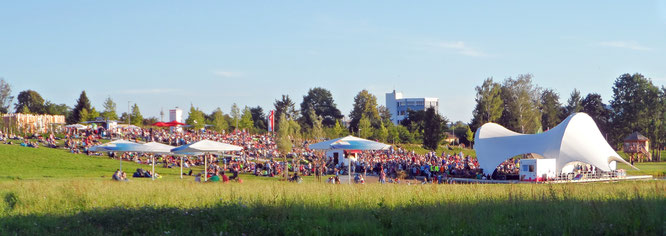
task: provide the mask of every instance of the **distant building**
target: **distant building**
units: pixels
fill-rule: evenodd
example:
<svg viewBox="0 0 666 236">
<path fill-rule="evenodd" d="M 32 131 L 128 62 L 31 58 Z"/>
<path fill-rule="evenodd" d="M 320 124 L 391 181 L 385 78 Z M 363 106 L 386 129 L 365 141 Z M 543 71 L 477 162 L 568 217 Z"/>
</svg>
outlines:
<svg viewBox="0 0 666 236">
<path fill-rule="evenodd" d="M 2 127 L 5 131 L 9 132 L 13 132 L 20 131 L 32 133 L 45 133 L 54 128 L 53 125 L 60 125 L 65 124 L 65 116 L 61 115 L 32 114 L 12 113 L 14 114 L 6 114 L 2 115 Z"/>
<path fill-rule="evenodd" d="M 174 109 L 169 110 L 169 113 L 170 121 L 174 121 L 182 123 L 183 121 L 182 117 L 183 111 L 179 108 L 177 107 Z"/>
<path fill-rule="evenodd" d="M 438 114 L 439 98 L 403 98 L 402 93 L 396 92 L 394 89 L 393 92 L 386 94 L 386 106 L 391 114 L 391 121 L 395 124 L 399 124 L 399 122 L 406 118 L 408 114 L 408 110 L 415 110 L 413 111 L 425 110 L 428 108 L 433 107 Z"/>
</svg>

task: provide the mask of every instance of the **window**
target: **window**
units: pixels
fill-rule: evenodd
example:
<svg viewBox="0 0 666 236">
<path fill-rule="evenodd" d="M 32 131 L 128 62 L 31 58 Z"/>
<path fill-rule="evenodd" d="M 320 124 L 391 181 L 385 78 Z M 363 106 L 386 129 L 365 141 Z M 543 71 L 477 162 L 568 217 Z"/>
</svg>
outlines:
<svg viewBox="0 0 666 236">
<path fill-rule="evenodd" d="M 529 165 L 529 172 L 534 172 L 534 165 Z"/>
</svg>

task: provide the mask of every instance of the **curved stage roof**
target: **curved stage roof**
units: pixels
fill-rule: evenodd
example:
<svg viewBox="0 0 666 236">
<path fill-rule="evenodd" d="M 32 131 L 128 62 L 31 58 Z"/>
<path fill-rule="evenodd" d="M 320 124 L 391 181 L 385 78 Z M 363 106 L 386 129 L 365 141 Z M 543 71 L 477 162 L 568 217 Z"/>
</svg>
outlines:
<svg viewBox="0 0 666 236">
<path fill-rule="evenodd" d="M 485 174 L 492 174 L 498 165 L 510 158 L 521 154 L 534 153 L 544 157 L 556 159 L 556 169 L 561 172 L 563 167 L 572 162 L 581 162 L 593 165 L 604 171 L 610 171 L 615 169 L 615 161 L 621 162 L 630 165 L 615 152 L 602 135 L 596 124 L 590 116 L 584 113 L 576 113 L 571 115 L 558 125 L 548 131 L 538 134 L 522 134 L 511 131 L 500 125 L 493 123 L 487 123 L 480 127 L 474 135 L 475 149 L 478 161 Z"/>
</svg>

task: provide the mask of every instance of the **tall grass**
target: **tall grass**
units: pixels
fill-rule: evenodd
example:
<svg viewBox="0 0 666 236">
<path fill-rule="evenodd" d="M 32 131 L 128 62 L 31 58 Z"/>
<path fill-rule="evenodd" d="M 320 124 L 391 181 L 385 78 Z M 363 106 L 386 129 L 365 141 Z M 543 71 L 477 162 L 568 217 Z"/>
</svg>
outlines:
<svg viewBox="0 0 666 236">
<path fill-rule="evenodd" d="M 191 182 L 170 181 L 166 182 L 136 181 L 125 183 L 97 180 L 67 180 L 27 181 L 0 181 L 0 233 L 37 234 L 47 233 L 80 234 L 208 234 L 212 233 L 249 234 L 494 234 L 663 234 L 665 222 L 666 202 L 664 195 L 665 185 L 662 181 L 584 184 L 544 185 L 523 184 L 519 185 L 333 185 L 313 183 L 295 184 L 281 182 L 249 181 L 243 184 L 198 184 Z"/>
</svg>

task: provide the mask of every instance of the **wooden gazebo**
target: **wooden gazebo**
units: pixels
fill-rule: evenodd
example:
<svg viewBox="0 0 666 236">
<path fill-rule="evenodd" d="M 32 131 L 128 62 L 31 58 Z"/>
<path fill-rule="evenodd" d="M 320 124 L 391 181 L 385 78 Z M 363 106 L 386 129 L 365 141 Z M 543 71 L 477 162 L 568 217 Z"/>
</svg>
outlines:
<svg viewBox="0 0 666 236">
<path fill-rule="evenodd" d="M 651 162 L 651 155 L 649 151 L 649 139 L 637 132 L 634 132 L 628 136 L 624 140 L 623 151 L 628 154 L 631 162 L 635 161 L 633 160 L 642 161 L 644 159 Z"/>
</svg>

